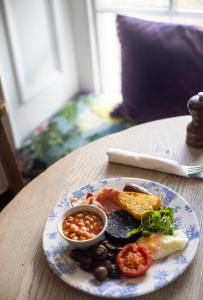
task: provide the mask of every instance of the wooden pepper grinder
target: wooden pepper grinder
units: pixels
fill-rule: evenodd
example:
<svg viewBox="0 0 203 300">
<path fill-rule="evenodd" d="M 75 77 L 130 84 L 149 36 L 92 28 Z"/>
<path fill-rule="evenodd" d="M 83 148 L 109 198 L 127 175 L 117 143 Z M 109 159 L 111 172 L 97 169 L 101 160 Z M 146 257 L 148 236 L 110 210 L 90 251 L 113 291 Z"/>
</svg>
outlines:
<svg viewBox="0 0 203 300">
<path fill-rule="evenodd" d="M 186 143 L 190 146 L 196 148 L 203 148 L 203 92 L 199 92 L 198 95 L 196 95 L 190 98 L 187 104 L 188 108 L 189 111 L 192 116 L 192 121 L 188 124 L 187 129 Z"/>
</svg>

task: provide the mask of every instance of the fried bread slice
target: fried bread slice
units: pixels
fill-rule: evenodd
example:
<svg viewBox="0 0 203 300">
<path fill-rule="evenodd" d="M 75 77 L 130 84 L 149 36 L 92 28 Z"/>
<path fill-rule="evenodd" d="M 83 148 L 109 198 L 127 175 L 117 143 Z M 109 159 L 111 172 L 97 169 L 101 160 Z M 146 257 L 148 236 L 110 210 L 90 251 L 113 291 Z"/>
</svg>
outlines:
<svg viewBox="0 0 203 300">
<path fill-rule="evenodd" d="M 158 210 L 163 204 L 160 198 L 156 196 L 137 192 L 120 192 L 118 196 L 118 203 L 121 208 L 126 211 L 137 219 L 140 220 L 142 217 L 144 213 L 153 209 Z"/>
</svg>

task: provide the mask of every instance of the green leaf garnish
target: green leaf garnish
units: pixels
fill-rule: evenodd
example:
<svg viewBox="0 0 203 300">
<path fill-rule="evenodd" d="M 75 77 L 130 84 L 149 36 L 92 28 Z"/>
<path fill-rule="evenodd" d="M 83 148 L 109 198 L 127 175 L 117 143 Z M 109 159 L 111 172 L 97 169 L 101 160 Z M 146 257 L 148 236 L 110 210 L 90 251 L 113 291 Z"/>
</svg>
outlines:
<svg viewBox="0 0 203 300">
<path fill-rule="evenodd" d="M 147 236 L 146 237 L 151 235 L 151 232 L 147 230 L 143 230 L 142 233 L 143 236 Z"/>
<path fill-rule="evenodd" d="M 128 231 L 127 237 L 129 237 L 135 234 L 137 234 L 141 232 L 142 232 L 142 228 L 140 225 L 138 228 L 134 229 L 129 232 Z"/>
<path fill-rule="evenodd" d="M 148 236 L 153 233 L 160 233 L 166 235 L 173 235 L 174 230 L 176 229 L 176 225 L 174 221 L 174 212 L 171 208 L 167 207 L 165 207 L 160 210 L 154 211 L 154 210 L 147 212 L 142 216 L 141 220 L 141 224 L 139 227 L 128 232 L 127 237 L 129 237 L 133 235 L 138 233 L 142 233 L 143 236 Z"/>
</svg>

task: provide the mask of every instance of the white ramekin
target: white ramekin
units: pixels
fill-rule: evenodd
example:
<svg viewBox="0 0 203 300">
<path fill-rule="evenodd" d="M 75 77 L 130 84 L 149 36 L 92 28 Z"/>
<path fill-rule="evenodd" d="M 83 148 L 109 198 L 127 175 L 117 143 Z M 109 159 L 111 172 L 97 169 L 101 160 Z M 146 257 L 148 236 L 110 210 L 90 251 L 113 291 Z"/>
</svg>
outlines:
<svg viewBox="0 0 203 300">
<path fill-rule="evenodd" d="M 68 242 L 71 247 L 76 248 L 87 248 L 92 246 L 98 243 L 99 241 L 103 239 L 105 230 L 106 230 L 107 225 L 108 221 L 107 217 L 104 211 L 97 207 L 93 205 L 90 205 L 82 204 L 73 207 L 67 210 L 58 220 L 58 230 L 61 236 Z M 85 240 L 74 240 L 67 237 L 63 234 L 63 232 L 62 228 L 64 220 L 67 216 L 68 216 L 81 211 L 88 211 L 93 212 L 99 215 L 101 218 L 103 222 L 103 228 L 101 232 L 97 235 L 91 239 Z"/>
</svg>

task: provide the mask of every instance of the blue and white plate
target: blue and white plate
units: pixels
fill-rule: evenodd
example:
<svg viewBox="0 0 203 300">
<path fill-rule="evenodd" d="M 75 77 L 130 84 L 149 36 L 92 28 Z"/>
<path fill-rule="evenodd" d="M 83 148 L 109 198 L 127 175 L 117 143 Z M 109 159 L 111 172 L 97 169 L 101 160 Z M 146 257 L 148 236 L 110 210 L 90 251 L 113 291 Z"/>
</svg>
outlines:
<svg viewBox="0 0 203 300">
<path fill-rule="evenodd" d="M 69 285 L 86 293 L 98 296 L 113 298 L 122 297 L 133 297 L 143 295 L 154 291 L 165 286 L 182 274 L 192 261 L 197 250 L 199 242 L 200 231 L 197 219 L 189 204 L 179 195 L 167 187 L 155 182 L 142 179 L 130 178 L 113 178 L 101 180 L 79 188 L 73 192 L 64 195 L 58 202 L 55 207 L 51 212 L 46 223 L 43 236 L 43 247 L 45 256 L 50 266 L 59 278 Z M 58 217 L 64 213 L 71 205 L 70 200 L 73 196 L 83 200 L 88 192 L 96 192 L 100 190 L 104 187 L 111 186 L 121 190 L 128 183 L 134 183 L 146 188 L 155 195 L 160 196 L 163 201 L 165 206 L 171 207 L 175 212 L 175 220 L 178 227 L 184 231 L 188 238 L 189 242 L 184 250 L 175 253 L 164 259 L 154 262 L 146 274 L 138 278 L 134 278 L 108 279 L 101 283 L 97 282 L 94 278 L 93 274 L 85 272 L 79 268 L 76 262 L 69 257 L 69 247 L 66 243 L 60 236 L 57 230 L 57 223 Z"/>
</svg>

